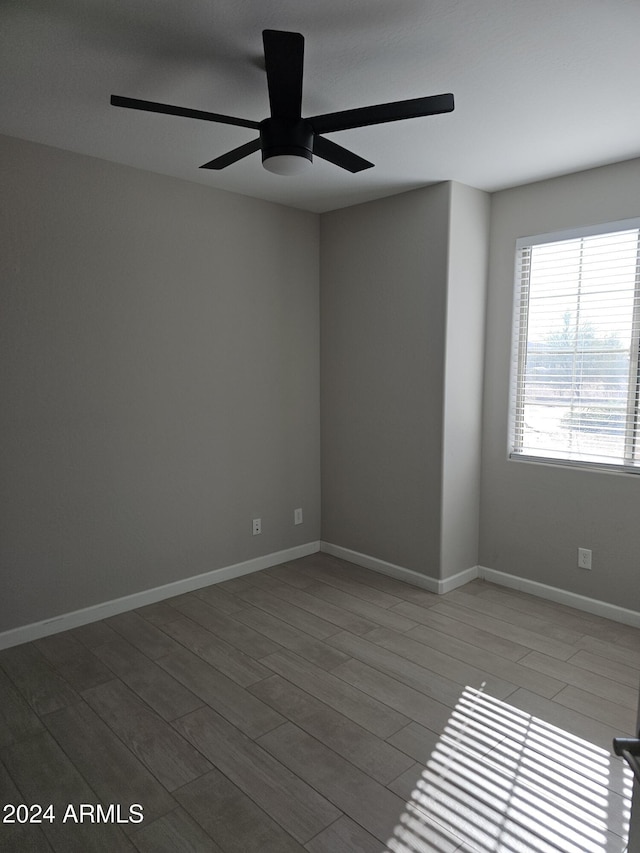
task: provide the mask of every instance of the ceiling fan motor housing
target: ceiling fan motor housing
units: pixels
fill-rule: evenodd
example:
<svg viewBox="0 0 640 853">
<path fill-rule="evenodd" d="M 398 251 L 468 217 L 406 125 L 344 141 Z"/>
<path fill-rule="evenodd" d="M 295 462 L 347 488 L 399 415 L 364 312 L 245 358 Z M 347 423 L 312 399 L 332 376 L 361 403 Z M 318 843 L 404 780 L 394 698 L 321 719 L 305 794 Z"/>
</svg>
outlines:
<svg viewBox="0 0 640 853">
<path fill-rule="evenodd" d="M 287 119 L 270 117 L 260 122 L 260 139 L 263 163 L 270 158 L 285 155 L 303 157 L 311 162 L 313 158 L 313 146 L 314 134 L 310 121 L 303 119 Z"/>
</svg>

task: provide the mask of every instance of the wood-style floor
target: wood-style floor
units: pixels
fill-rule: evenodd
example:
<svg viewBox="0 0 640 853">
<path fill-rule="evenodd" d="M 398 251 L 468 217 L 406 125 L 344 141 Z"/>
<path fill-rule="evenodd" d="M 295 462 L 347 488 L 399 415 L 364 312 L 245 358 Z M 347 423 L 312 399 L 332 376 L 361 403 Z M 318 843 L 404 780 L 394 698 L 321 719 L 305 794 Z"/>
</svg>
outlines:
<svg viewBox="0 0 640 853">
<path fill-rule="evenodd" d="M 323 554 L 318 554 L 0 652 L 0 788 L 2 804 L 26 804 L 13 816 L 42 822 L 0 824 L 1 851 L 187 853 L 289 853 L 503 851 L 624 851 L 630 776 L 611 752 L 611 738 L 634 731 L 640 676 L 640 630 L 477 580 L 442 597 Z"/>
</svg>

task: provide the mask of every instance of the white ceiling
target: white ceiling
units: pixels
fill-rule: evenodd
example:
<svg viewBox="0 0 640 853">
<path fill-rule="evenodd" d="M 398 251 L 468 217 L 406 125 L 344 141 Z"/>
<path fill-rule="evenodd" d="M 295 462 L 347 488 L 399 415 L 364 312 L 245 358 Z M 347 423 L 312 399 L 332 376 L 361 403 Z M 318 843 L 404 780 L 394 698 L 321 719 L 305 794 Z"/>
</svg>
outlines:
<svg viewBox="0 0 640 853">
<path fill-rule="evenodd" d="M 5 134 L 317 212 L 349 205 L 444 180 L 454 180 L 489 191 L 640 156 L 640 0 L 305 0 L 1 0 L 0 11 L 0 132 Z M 110 107 L 109 96 L 115 94 L 260 120 L 269 114 L 266 78 L 263 68 L 261 31 L 266 28 L 300 31 L 306 38 L 303 116 L 453 91 L 454 113 L 334 133 L 328 137 L 375 163 L 375 168 L 354 175 L 316 158 L 309 175 L 281 178 L 262 169 L 259 152 L 218 173 L 198 168 L 201 164 L 255 137 L 255 130 Z"/>
</svg>

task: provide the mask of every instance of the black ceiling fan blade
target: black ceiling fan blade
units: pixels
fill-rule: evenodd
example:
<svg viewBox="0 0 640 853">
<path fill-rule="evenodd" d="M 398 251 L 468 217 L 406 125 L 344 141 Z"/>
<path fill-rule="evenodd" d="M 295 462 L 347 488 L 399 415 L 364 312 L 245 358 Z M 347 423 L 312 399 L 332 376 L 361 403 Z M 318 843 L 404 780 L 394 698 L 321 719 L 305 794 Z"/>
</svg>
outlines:
<svg viewBox="0 0 640 853">
<path fill-rule="evenodd" d="M 374 164 L 357 155 L 343 147 L 323 137 L 316 135 L 314 139 L 313 149 L 313 153 L 321 158 L 350 172 L 355 173 L 373 167 Z"/>
<path fill-rule="evenodd" d="M 234 149 L 221 156 L 202 165 L 200 168 L 205 169 L 209 169 L 220 170 L 259 150 L 261 146 L 260 137 Z"/>
<path fill-rule="evenodd" d="M 272 30 L 263 30 L 263 41 L 270 107 L 272 117 L 296 120 L 301 117 L 304 51 L 304 38 L 300 33 Z"/>
<path fill-rule="evenodd" d="M 431 96 L 348 110 L 316 116 L 308 119 L 316 133 L 326 133 L 393 121 L 434 115 L 454 111 L 454 98 L 452 94 L 442 94 Z"/>
<path fill-rule="evenodd" d="M 204 120 L 257 129 L 261 126 L 257 122 L 205 111 L 191 109 L 155 102 L 113 95 L 110 100 L 111 105 L 121 107 L 157 113 Z"/>
</svg>

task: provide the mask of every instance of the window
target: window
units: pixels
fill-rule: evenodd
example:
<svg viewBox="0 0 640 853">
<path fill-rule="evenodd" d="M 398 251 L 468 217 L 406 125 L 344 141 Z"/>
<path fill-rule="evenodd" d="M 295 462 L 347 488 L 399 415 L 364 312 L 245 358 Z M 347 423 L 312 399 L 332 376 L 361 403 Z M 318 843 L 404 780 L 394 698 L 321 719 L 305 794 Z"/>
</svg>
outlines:
<svg viewBox="0 0 640 853">
<path fill-rule="evenodd" d="M 640 219 L 593 228 L 517 240 L 516 289 L 510 418 L 510 457 L 514 458 L 605 466 L 640 474 L 640 381 L 639 358 L 640 326 Z"/>
</svg>

